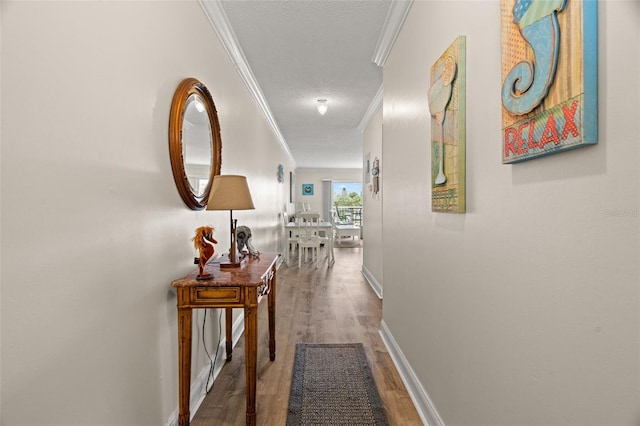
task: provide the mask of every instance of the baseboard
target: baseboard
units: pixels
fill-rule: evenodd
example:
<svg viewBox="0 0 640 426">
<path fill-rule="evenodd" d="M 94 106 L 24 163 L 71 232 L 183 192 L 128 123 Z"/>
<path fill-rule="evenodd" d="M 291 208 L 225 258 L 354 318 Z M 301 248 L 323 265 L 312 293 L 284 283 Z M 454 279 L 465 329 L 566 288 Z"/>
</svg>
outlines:
<svg viewBox="0 0 640 426">
<path fill-rule="evenodd" d="M 424 424 L 428 426 L 444 426 L 444 424 L 428 395 L 393 337 L 384 320 L 382 320 L 379 332 L 386 347 L 417 410 Z"/>
<path fill-rule="evenodd" d="M 383 298 L 383 290 L 382 286 L 365 266 L 363 264 L 362 269 L 362 273 L 366 280 L 374 291 L 380 300 L 381 299 Z"/>
<path fill-rule="evenodd" d="M 190 390 L 190 420 L 192 420 L 207 394 L 207 392 L 213 385 L 225 362 L 222 362 L 214 367 L 213 376 L 213 380 L 209 380 L 209 389 L 205 389 L 210 371 L 210 364 L 206 365 L 192 382 Z M 242 315 L 237 318 L 232 327 L 232 346 L 235 347 L 244 331 L 244 318 Z M 215 354 L 211 354 L 213 359 L 226 360 L 226 341 L 223 336 Z M 178 426 L 178 421 L 179 409 L 176 408 L 164 426 Z"/>
</svg>

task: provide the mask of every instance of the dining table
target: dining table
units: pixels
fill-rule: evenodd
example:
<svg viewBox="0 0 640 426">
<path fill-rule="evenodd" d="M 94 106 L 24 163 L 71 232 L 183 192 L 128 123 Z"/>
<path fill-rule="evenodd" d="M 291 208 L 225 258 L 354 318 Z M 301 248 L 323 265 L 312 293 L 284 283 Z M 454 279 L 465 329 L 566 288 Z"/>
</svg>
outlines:
<svg viewBox="0 0 640 426">
<path fill-rule="evenodd" d="M 328 240 L 327 253 L 327 259 L 329 266 L 335 262 L 334 251 L 334 241 L 333 234 L 334 228 L 332 223 L 328 221 L 321 220 L 317 226 L 320 232 L 324 231 L 326 236 Z M 293 235 L 298 227 L 298 223 L 294 221 L 288 222 L 285 226 L 285 230 L 289 236 Z M 290 258 L 289 257 L 287 252 L 287 254 L 286 259 Z M 285 248 L 289 251 L 289 246 Z"/>
</svg>

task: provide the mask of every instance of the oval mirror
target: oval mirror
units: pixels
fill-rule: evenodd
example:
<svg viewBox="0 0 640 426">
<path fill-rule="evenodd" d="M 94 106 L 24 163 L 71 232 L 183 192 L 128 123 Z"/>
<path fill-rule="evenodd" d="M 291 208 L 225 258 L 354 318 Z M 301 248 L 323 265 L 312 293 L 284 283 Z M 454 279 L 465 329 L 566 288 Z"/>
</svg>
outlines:
<svg viewBox="0 0 640 426">
<path fill-rule="evenodd" d="M 174 95 L 171 107 L 169 126 L 169 139 L 170 157 L 174 178 L 179 194 L 187 206 L 194 210 L 203 210 L 207 204 L 213 176 L 220 174 L 221 162 L 221 147 L 220 128 L 216 108 L 210 93 L 206 87 L 195 78 L 187 78 L 180 83 Z"/>
</svg>

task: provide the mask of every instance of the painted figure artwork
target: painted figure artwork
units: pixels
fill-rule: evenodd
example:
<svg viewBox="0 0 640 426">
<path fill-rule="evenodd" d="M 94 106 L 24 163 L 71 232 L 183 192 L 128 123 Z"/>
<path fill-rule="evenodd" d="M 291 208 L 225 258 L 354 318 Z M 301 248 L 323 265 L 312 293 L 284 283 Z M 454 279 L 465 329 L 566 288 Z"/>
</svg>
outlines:
<svg viewBox="0 0 640 426">
<path fill-rule="evenodd" d="M 597 0 L 501 0 L 502 48 L 502 120 L 503 142 L 502 157 L 503 163 L 514 163 L 587 145 L 597 143 Z"/>
<path fill-rule="evenodd" d="M 465 198 L 466 163 L 465 159 L 466 139 L 466 101 L 465 97 L 466 75 L 466 40 L 465 36 L 460 36 L 444 52 L 431 68 L 430 77 L 430 87 L 428 91 L 428 103 L 431 116 L 431 167 L 432 211 L 441 212 L 464 213 L 466 206 Z"/>
</svg>

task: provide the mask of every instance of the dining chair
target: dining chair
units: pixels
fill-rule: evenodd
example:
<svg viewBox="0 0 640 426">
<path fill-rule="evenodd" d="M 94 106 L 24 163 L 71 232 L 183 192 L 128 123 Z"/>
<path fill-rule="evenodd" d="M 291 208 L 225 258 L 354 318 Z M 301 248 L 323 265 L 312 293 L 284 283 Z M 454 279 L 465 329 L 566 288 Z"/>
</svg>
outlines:
<svg viewBox="0 0 640 426">
<path fill-rule="evenodd" d="M 296 213 L 307 212 L 311 211 L 310 210 L 310 203 L 306 202 L 297 202 L 296 205 Z"/>
<path fill-rule="evenodd" d="M 353 221 L 351 215 L 346 212 L 350 212 L 351 211 L 347 208 L 336 206 L 335 211 L 335 216 L 332 216 L 332 220 L 333 218 L 337 224 L 353 224 Z"/>
<path fill-rule="evenodd" d="M 302 260 L 303 254 L 306 262 L 308 256 L 308 252 L 310 249 L 312 255 L 311 260 L 316 262 L 316 267 L 319 267 L 319 254 L 321 245 L 329 242 L 328 237 L 320 237 L 320 214 L 313 212 L 306 212 L 297 214 L 298 224 L 298 266 L 302 267 Z"/>
<path fill-rule="evenodd" d="M 290 258 L 292 250 L 295 251 L 298 247 L 299 237 L 297 228 L 292 229 L 288 229 L 286 226 L 289 221 L 288 214 L 285 212 L 283 212 L 282 218 L 283 216 L 285 239 L 286 244 L 285 249 L 285 261 L 288 266 L 290 262 Z"/>
</svg>

